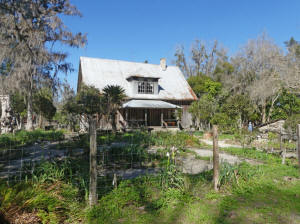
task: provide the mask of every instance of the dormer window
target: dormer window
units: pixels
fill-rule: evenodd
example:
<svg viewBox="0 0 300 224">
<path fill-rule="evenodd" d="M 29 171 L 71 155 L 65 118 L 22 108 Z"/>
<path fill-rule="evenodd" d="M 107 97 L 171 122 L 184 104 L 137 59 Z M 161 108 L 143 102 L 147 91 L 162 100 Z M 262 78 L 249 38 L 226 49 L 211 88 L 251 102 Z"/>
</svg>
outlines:
<svg viewBox="0 0 300 224">
<path fill-rule="evenodd" d="M 155 95 L 159 94 L 158 81 L 161 78 L 152 76 L 153 77 L 147 77 L 139 75 L 132 75 L 126 78 L 127 80 L 130 84 L 132 91 L 133 94 L 151 94 Z"/>
<path fill-rule="evenodd" d="M 139 81 L 138 84 L 138 94 L 154 94 L 154 84 L 153 82 L 143 81 Z"/>
</svg>

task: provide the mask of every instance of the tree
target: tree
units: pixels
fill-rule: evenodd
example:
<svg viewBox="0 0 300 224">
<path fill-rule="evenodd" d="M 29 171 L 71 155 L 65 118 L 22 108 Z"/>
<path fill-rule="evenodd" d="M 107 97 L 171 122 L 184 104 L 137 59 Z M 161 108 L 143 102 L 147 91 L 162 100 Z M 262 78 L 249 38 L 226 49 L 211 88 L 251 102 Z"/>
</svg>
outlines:
<svg viewBox="0 0 300 224">
<path fill-rule="evenodd" d="M 193 102 L 189 108 L 189 111 L 192 115 L 192 117 L 194 121 L 199 122 L 199 126 L 203 128 L 207 128 L 207 126 L 210 130 L 211 124 L 211 120 L 216 112 L 218 108 L 218 103 L 216 99 L 207 94 L 205 94 L 197 101 Z"/>
<path fill-rule="evenodd" d="M 213 79 L 207 76 L 203 75 L 199 76 L 190 76 L 187 80 L 189 84 L 197 96 L 198 97 L 202 97 L 200 96 L 204 94 L 208 94 L 213 97 L 214 97 L 218 94 L 219 94 L 222 88 L 222 84 L 219 82 L 214 81 Z"/>
<path fill-rule="evenodd" d="M 285 41 L 284 43 L 287 48 L 289 52 L 293 52 L 294 53 L 296 57 L 300 57 L 300 45 L 298 41 L 296 41 L 292 36 L 289 41 Z"/>
<path fill-rule="evenodd" d="M 251 119 L 251 121 L 255 121 L 257 119 L 256 114 L 255 108 L 250 99 L 248 95 L 240 94 L 236 94 L 227 98 L 223 105 L 222 106 L 221 111 L 224 113 L 233 120 L 235 120 L 240 128 L 242 127 L 242 124 L 248 123 Z"/>
<path fill-rule="evenodd" d="M 204 42 L 199 40 L 195 40 L 191 47 L 190 56 L 191 60 L 188 60 L 184 51 L 184 47 L 182 45 L 177 47 L 175 54 L 175 59 L 174 63 L 182 70 L 186 77 L 201 75 L 205 75 L 211 77 L 213 77 L 216 66 L 218 63 L 221 64 L 227 60 L 226 51 L 224 48 L 220 47 L 217 41 L 214 41 L 212 45 L 210 45 Z"/>
<path fill-rule="evenodd" d="M 288 52 L 283 59 L 282 64 L 282 68 L 281 79 L 284 80 L 284 86 L 288 91 L 296 93 L 299 93 L 300 87 L 300 81 L 299 83 L 300 77 L 300 45 L 298 41 L 296 41 L 292 38 L 287 42 L 285 42 Z"/>
<path fill-rule="evenodd" d="M 236 92 L 247 93 L 252 101 L 257 107 L 261 114 L 261 122 L 263 123 L 268 122 L 274 108 L 274 104 L 280 95 L 283 84 L 283 79 L 281 79 L 283 57 L 284 57 L 283 53 L 273 41 L 264 34 L 262 34 L 257 39 L 251 40 L 242 48 L 232 60 L 232 62 L 235 68 L 234 71 L 233 79 L 231 79 L 232 87 Z"/>
<path fill-rule="evenodd" d="M 77 108 L 76 96 L 74 90 L 70 87 L 68 83 L 64 83 L 63 86 L 61 94 L 61 100 L 59 104 L 58 102 L 58 110 L 55 116 L 55 119 L 61 124 L 63 124 L 67 126 L 71 131 L 75 131 L 76 124 L 78 124 L 80 119 L 80 117 L 78 113 Z"/>
<path fill-rule="evenodd" d="M 96 87 L 83 85 L 80 90 L 76 97 L 76 104 L 74 104 L 70 107 L 73 111 L 77 111 L 78 114 L 87 118 L 89 127 L 90 145 L 90 173 L 89 196 L 89 202 L 90 206 L 96 205 L 97 201 L 97 148 L 96 141 L 97 135 L 96 131 L 97 119 L 102 116 L 105 106 L 103 103 L 103 100 L 99 90 Z"/>
<path fill-rule="evenodd" d="M 121 87 L 117 85 L 107 85 L 103 90 L 103 94 L 107 107 L 107 113 L 110 117 L 113 132 L 115 133 L 117 128 L 116 127 L 116 118 L 117 112 L 121 106 L 126 96 L 125 94 L 125 90 Z"/>
<path fill-rule="evenodd" d="M 39 128 L 43 128 L 43 118 L 46 118 L 47 120 L 51 120 L 54 116 L 56 112 L 56 108 L 53 104 L 53 94 L 49 88 L 43 88 L 38 91 L 38 92 L 34 94 L 33 99 L 33 106 L 34 110 L 39 116 Z"/>
<path fill-rule="evenodd" d="M 216 81 L 221 82 L 227 81 L 225 80 L 232 75 L 234 71 L 234 67 L 230 62 L 226 61 L 218 61 L 215 68 L 213 75 Z"/>
<path fill-rule="evenodd" d="M 19 92 L 15 92 L 13 95 L 12 93 L 10 98 L 11 100 L 11 107 L 13 114 L 13 115 L 16 119 L 17 127 L 19 130 L 22 128 L 23 124 L 23 119 L 25 118 L 26 114 L 26 105 L 25 101 L 24 96 L 22 96 Z"/>
<path fill-rule="evenodd" d="M 283 89 L 282 93 L 276 101 L 275 104 L 274 109 L 271 115 L 271 119 L 274 120 L 282 119 L 286 119 L 294 114 L 299 114 L 300 112 L 300 98 L 295 94 L 286 90 L 287 89 Z"/>
<path fill-rule="evenodd" d="M 32 108 L 33 96 L 33 90 L 41 77 L 48 77 L 52 82 L 53 89 L 58 83 L 57 74 L 59 71 L 68 72 L 71 68 L 70 64 L 65 62 L 67 55 L 59 50 L 55 50 L 55 43 L 64 44 L 71 47 L 78 47 L 83 46 L 86 42 L 86 36 L 80 33 L 73 35 L 64 24 L 61 19 L 61 15 L 72 16 L 76 16 L 80 15 L 79 11 L 74 6 L 70 4 L 69 0 L 63 0 L 59 1 L 55 0 L 40 0 L 32 1 L 22 0 L 18 1 L 12 0 L 0 0 L 0 14 L 1 18 L 0 23 L 0 41 L 1 45 L 0 60 L 0 65 L 4 62 L 11 62 L 9 76 L 5 77 L 5 81 L 2 82 L 3 88 L 9 89 L 12 87 L 22 89 L 27 97 L 27 129 L 30 130 L 33 128 L 32 120 L 33 106 Z"/>
</svg>

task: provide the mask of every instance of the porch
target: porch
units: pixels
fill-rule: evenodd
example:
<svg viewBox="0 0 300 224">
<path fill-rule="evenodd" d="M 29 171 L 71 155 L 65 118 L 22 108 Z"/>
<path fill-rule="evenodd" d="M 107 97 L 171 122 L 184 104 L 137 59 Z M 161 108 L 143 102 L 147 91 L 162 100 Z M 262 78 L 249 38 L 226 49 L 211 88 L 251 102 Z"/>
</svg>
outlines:
<svg viewBox="0 0 300 224">
<path fill-rule="evenodd" d="M 131 100 L 123 105 L 121 112 L 126 123 L 126 128 L 153 127 L 160 127 L 177 128 L 179 124 L 179 119 L 176 115 L 176 110 L 180 108 L 179 106 L 169 103 L 163 101 L 155 100 Z"/>
</svg>

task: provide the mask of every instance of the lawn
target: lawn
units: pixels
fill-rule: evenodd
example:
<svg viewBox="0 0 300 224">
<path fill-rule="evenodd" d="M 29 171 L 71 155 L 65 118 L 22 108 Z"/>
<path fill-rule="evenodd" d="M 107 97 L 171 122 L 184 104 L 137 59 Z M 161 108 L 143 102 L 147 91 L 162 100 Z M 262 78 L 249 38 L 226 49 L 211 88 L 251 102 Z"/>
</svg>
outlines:
<svg viewBox="0 0 300 224">
<path fill-rule="evenodd" d="M 24 221 L 27 217 L 47 223 L 173 223 L 300 223 L 300 182 L 299 170 L 294 161 L 289 160 L 287 165 L 281 165 L 279 157 L 252 149 L 242 149 L 228 148 L 223 150 L 230 153 L 248 158 L 262 161 L 262 165 L 251 165 L 247 163 L 236 165 L 223 164 L 221 168 L 220 177 L 220 192 L 214 192 L 212 185 L 212 170 L 196 175 L 184 175 L 177 170 L 170 158 L 161 157 L 162 170 L 157 176 L 150 175 L 128 180 L 120 181 L 117 188 L 113 188 L 110 181 L 106 182 L 99 178 L 99 204 L 92 208 L 87 208 L 88 180 L 88 160 L 81 158 L 71 159 L 66 161 L 46 162 L 40 165 L 38 169 L 23 182 L 8 187 L 4 182 L 0 186 L 0 209 L 3 219 L 19 218 Z M 174 135 L 166 134 L 162 136 L 153 135 L 150 139 L 152 144 L 163 148 L 167 148 L 174 144 Z M 193 137 L 184 133 L 177 136 L 184 144 L 178 141 L 178 148 L 183 147 L 187 144 L 193 145 L 199 143 Z M 133 136 L 125 136 L 117 136 L 117 139 L 123 141 Z M 136 142 L 142 142 L 146 139 L 142 138 Z M 104 184 L 110 184 L 107 188 Z"/>
<path fill-rule="evenodd" d="M 22 130 L 17 132 L 14 134 L 4 134 L 0 135 L 0 149 L 7 149 L 16 148 L 24 146 L 32 145 L 32 144 L 44 141 L 60 141 L 64 139 L 64 131 L 60 130 L 54 130 L 46 131 L 38 129 L 37 130 L 31 131 L 26 131 Z"/>
</svg>

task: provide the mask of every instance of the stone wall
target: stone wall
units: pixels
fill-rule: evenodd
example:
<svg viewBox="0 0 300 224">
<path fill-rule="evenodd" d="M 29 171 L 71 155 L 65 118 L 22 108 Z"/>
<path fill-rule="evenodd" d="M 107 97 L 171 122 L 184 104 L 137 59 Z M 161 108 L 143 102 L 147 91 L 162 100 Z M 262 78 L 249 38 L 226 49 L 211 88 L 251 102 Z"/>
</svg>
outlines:
<svg viewBox="0 0 300 224">
<path fill-rule="evenodd" d="M 285 120 L 278 120 L 278 121 L 267 124 L 259 128 L 259 130 L 261 133 L 274 132 L 278 133 L 283 132 L 284 132 L 284 130 L 283 126 L 285 122 Z"/>
</svg>

